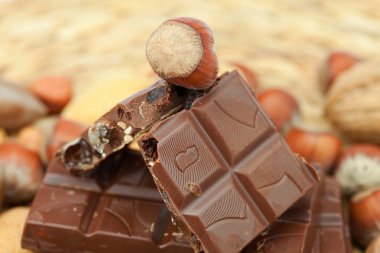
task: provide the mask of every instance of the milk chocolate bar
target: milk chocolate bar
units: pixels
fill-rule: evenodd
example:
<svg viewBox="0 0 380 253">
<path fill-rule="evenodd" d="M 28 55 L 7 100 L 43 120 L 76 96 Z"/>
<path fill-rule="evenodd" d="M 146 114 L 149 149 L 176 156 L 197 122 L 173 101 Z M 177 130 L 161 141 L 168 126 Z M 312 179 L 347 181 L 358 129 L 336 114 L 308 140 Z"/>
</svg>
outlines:
<svg viewBox="0 0 380 253">
<path fill-rule="evenodd" d="M 352 252 L 348 227 L 344 224 L 344 220 L 342 210 L 341 196 L 339 186 L 334 178 L 328 177 L 299 201 L 275 222 L 246 248 L 245 253 L 296 253 L 300 252 L 325 253 L 348 253 Z M 318 190 L 321 194 L 320 198 L 315 198 Z"/>
<path fill-rule="evenodd" d="M 321 209 L 318 224 L 318 230 L 314 242 L 314 248 L 312 253 L 348 253 L 352 252 L 349 230 L 345 222 L 343 214 L 342 198 L 339 186 L 335 178 L 326 178 L 325 186 L 323 196 L 321 200 Z"/>
<path fill-rule="evenodd" d="M 50 165 L 43 183 L 36 196 L 27 219 L 22 240 L 22 247 L 44 253 L 81 253 L 85 252 L 100 253 L 117 253 L 134 252 L 165 253 L 182 252 L 189 253 L 193 252 L 189 244 L 182 237 L 182 233 L 172 224 L 170 214 L 163 202 L 144 163 L 140 153 L 129 151 L 124 149 L 113 154 L 99 164 L 99 168 L 92 172 L 80 177 L 72 175 L 55 159 Z"/>
<path fill-rule="evenodd" d="M 271 121 L 259 105 L 253 92 L 236 70 L 221 78 L 207 94 L 194 100 L 190 109 L 181 111 L 157 124 L 138 141 L 148 167 L 166 204 L 171 212 L 175 221 L 195 250 L 210 253 L 238 253 L 267 227 L 288 209 L 318 182 L 318 176 L 313 168 L 307 165 L 290 150 L 281 136 L 275 129 Z"/>
<path fill-rule="evenodd" d="M 205 91 L 198 91 L 186 89 L 178 86 L 172 85 L 163 80 L 159 80 L 147 89 L 141 91 L 119 103 L 104 115 L 85 131 L 80 138 L 73 140 L 64 147 L 58 156 L 66 169 L 74 173 L 81 174 L 93 170 L 99 162 L 103 160 L 109 155 L 121 149 L 127 145 L 140 135 L 148 130 L 155 123 L 189 106 L 195 98 L 203 95 Z"/>
<path fill-rule="evenodd" d="M 278 219 L 273 223 L 252 242 L 243 253 L 308 253 L 312 251 L 314 238 L 317 228 L 317 224 L 319 216 L 321 195 L 324 187 L 324 181 L 315 186 L 303 197 L 298 201 Z"/>
</svg>

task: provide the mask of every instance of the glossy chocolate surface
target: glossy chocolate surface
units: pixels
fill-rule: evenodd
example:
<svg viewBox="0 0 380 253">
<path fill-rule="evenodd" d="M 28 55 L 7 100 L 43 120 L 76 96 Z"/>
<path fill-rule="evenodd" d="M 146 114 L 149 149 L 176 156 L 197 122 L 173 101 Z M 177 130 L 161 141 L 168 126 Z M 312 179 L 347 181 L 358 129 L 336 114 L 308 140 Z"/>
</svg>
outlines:
<svg viewBox="0 0 380 253">
<path fill-rule="evenodd" d="M 344 219 L 342 202 L 342 198 L 339 186 L 335 178 L 326 178 L 323 196 L 321 200 L 321 210 L 318 222 L 318 230 L 314 242 L 314 249 L 311 253 L 347 253 L 352 252 L 349 231 Z"/>
<path fill-rule="evenodd" d="M 72 141 L 63 147 L 59 155 L 60 161 L 70 172 L 81 174 L 93 170 L 97 164 L 111 154 L 123 148 L 151 127 L 155 123 L 189 106 L 195 98 L 203 95 L 205 91 L 195 91 L 169 84 L 163 80 L 159 80 L 146 89 L 139 92 L 119 103 L 104 115 L 85 131 L 80 138 Z"/>
<path fill-rule="evenodd" d="M 209 253 L 230 253 L 239 252 L 250 242 L 316 184 L 318 177 L 314 169 L 307 165 L 292 153 L 279 133 L 275 129 L 269 118 L 261 108 L 250 88 L 238 73 L 235 71 L 222 77 L 218 83 L 204 96 L 196 99 L 190 109 L 181 111 L 156 125 L 139 142 L 147 164 L 166 204 L 173 215 L 174 219 L 196 251 L 203 250 Z"/>
<path fill-rule="evenodd" d="M 132 151 L 122 150 L 109 156 L 90 174 L 80 177 L 72 175 L 55 159 L 50 165 L 43 183 L 36 196 L 26 223 L 22 241 L 22 247 L 44 253 L 111 253 L 140 252 L 153 253 L 157 252 L 168 253 L 180 252 L 191 253 L 192 249 L 182 237 L 181 233 L 176 226 L 172 225 L 170 214 L 163 202 L 144 163 L 140 154 Z"/>
<path fill-rule="evenodd" d="M 321 181 L 315 186 L 280 217 L 274 222 L 251 243 L 243 253 L 310 253 L 313 247 L 314 238 L 317 232 L 317 227 L 320 211 L 320 202 L 324 189 L 324 181 Z"/>
</svg>

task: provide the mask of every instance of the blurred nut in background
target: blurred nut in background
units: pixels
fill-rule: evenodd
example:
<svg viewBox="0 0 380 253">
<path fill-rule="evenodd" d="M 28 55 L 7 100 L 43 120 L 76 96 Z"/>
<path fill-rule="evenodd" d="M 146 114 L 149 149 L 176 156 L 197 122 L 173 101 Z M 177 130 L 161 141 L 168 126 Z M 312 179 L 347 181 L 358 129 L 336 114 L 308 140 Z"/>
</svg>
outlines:
<svg viewBox="0 0 380 253">
<path fill-rule="evenodd" d="M 269 116 L 272 120 L 277 129 L 280 131 L 285 128 L 288 128 L 298 115 L 299 111 L 299 107 L 297 101 L 289 94 L 283 90 L 279 89 L 269 89 L 262 92 L 258 95 L 258 101 L 262 106 L 264 110 Z"/>
<path fill-rule="evenodd" d="M 292 128 L 285 137 L 285 139 L 289 146 L 294 152 L 299 154 L 305 158 L 308 162 L 313 163 L 317 163 L 321 165 L 324 170 L 329 170 L 337 159 L 339 154 L 341 150 L 341 143 L 340 139 L 336 136 L 332 134 L 325 132 L 308 131 L 300 128 Z"/>
<path fill-rule="evenodd" d="M 50 113 L 57 113 L 61 112 L 64 107 L 68 104 L 72 97 L 72 82 L 68 78 L 59 76 L 51 76 L 49 77 L 45 77 L 37 80 L 30 85 L 30 89 L 32 93 L 36 95 L 48 108 Z"/>
<path fill-rule="evenodd" d="M 368 190 L 358 193 L 351 198 L 350 209 L 350 213 L 351 231 L 354 239 L 362 246 L 367 246 L 376 236 L 380 234 L 380 187 L 376 187 L 378 188 Z"/>
<path fill-rule="evenodd" d="M 3 177 L 5 202 L 12 203 L 18 203 L 28 201 L 32 199 L 42 179 L 43 174 L 42 165 L 38 154 L 17 143 L 7 142 L 0 144 L 0 168 Z"/>
<path fill-rule="evenodd" d="M 18 208 L 13 208 L 5 212 L 0 215 L 0 252 L 5 253 L 33 253 L 32 251 L 21 249 L 21 238 L 24 225 L 27 216 L 29 212 L 29 208 L 25 207 L 16 207 Z"/>
<path fill-rule="evenodd" d="M 340 74 L 349 69 L 360 60 L 356 57 L 348 53 L 344 52 L 333 52 L 328 56 L 327 61 L 323 63 L 321 74 L 321 81 L 322 89 L 324 92 L 328 91 L 335 81 Z"/>
<path fill-rule="evenodd" d="M 41 117 L 46 115 L 47 111 L 46 107 L 35 97 L 27 90 L 21 87 L 14 85 L 0 79 L 0 127 L 8 129 L 16 129 L 29 124 Z"/>
<path fill-rule="evenodd" d="M 379 98 L 380 90 L 380 62 L 362 62 L 354 65 L 353 67 L 341 74 L 327 94 L 327 98 L 325 110 L 326 115 L 331 122 L 348 137 L 354 140 L 373 143 L 380 143 L 380 102 Z"/>
<path fill-rule="evenodd" d="M 345 194 L 351 194 L 365 189 L 372 188 L 375 186 L 380 186 L 380 149 L 378 146 L 370 144 L 355 144 L 345 149 L 340 158 L 338 164 L 336 173 L 336 177 L 342 189 Z"/>
</svg>

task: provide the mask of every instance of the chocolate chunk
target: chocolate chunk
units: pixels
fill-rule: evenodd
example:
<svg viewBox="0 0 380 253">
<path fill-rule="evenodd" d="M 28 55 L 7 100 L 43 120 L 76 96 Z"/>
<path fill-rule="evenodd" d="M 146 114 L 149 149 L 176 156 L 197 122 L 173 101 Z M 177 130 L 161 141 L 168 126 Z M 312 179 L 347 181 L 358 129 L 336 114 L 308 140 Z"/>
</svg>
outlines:
<svg viewBox="0 0 380 253">
<path fill-rule="evenodd" d="M 121 149 L 131 142 L 140 135 L 148 130 L 155 123 L 191 105 L 192 101 L 198 97 L 203 95 L 205 91 L 196 91 L 190 90 L 169 84 L 163 80 L 160 80 L 148 88 L 130 97 L 118 104 L 98 120 L 79 138 L 71 142 L 64 147 L 58 155 L 66 168 L 75 173 L 82 173 L 90 171 L 95 168 L 97 164 L 111 154 Z M 85 146 L 86 151 L 77 150 Z M 73 149 L 78 152 L 73 153 Z"/>
<path fill-rule="evenodd" d="M 247 247 L 244 253 L 307 253 L 312 252 L 314 237 L 317 232 L 317 227 L 320 211 L 320 199 L 321 201 L 324 185 L 324 180 L 315 186 L 304 196 L 298 201 L 267 229 Z"/>
<path fill-rule="evenodd" d="M 313 191 L 307 194 L 290 209 L 270 226 L 270 228 L 264 232 L 257 238 L 245 249 L 244 253 L 295 253 L 299 252 L 326 253 L 346 253 L 351 252 L 350 238 L 348 228 L 344 223 L 342 209 L 341 196 L 339 186 L 334 178 L 327 177 L 313 189 Z M 319 198 L 318 193 L 321 195 Z"/>
<path fill-rule="evenodd" d="M 172 213 L 175 220 L 195 250 L 216 253 L 229 253 L 240 252 L 243 248 L 314 186 L 318 180 L 318 176 L 313 168 L 307 166 L 293 154 L 259 105 L 251 89 L 238 73 L 235 71 L 222 77 L 218 83 L 204 96 L 196 99 L 190 109 L 181 111 L 157 124 L 139 140 L 139 144 L 151 173 L 167 206 Z"/>
<path fill-rule="evenodd" d="M 90 252 L 96 253 L 155 252 L 165 253 L 180 252 L 189 253 L 193 252 L 189 244 L 182 237 L 182 233 L 172 224 L 170 214 L 163 202 L 143 161 L 141 154 L 124 149 L 111 155 L 105 160 L 101 162 L 96 170 L 81 177 L 72 175 L 55 159 L 50 165 L 43 183 L 36 196 L 27 219 L 22 241 L 22 247 L 44 253 L 69 253 Z"/>
<path fill-rule="evenodd" d="M 313 253 L 345 253 L 352 252 L 349 230 L 345 222 L 343 213 L 342 198 L 339 186 L 335 178 L 326 178 L 323 196 L 321 200 L 321 209 L 318 224 L 318 231 L 315 238 Z"/>
</svg>

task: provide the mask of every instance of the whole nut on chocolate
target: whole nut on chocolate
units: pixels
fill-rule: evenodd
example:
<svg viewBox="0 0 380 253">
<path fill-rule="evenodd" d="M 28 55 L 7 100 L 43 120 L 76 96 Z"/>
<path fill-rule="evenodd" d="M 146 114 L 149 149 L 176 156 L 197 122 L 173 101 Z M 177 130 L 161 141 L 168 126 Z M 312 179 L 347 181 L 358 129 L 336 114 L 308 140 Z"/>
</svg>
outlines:
<svg viewBox="0 0 380 253">
<path fill-rule="evenodd" d="M 204 89 L 212 85 L 218 74 L 218 61 L 216 55 L 213 34 L 210 28 L 204 22 L 197 19 L 185 17 L 173 19 L 164 22 L 155 30 L 148 40 L 146 48 L 147 59 L 154 71 L 159 76 L 167 81 L 187 88 L 196 89 Z"/>
</svg>

